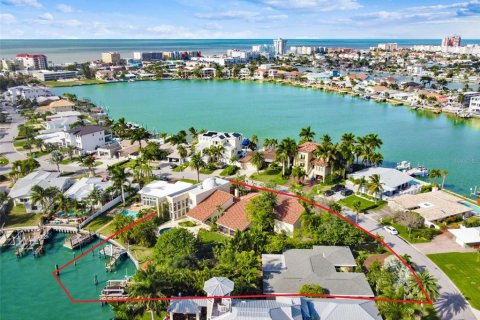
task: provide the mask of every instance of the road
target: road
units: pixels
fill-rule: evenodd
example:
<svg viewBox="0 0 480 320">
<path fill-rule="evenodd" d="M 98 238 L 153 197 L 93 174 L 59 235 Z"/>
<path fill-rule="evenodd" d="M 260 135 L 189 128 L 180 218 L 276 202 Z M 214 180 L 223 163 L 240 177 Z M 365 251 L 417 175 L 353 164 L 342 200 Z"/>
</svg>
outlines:
<svg viewBox="0 0 480 320">
<path fill-rule="evenodd" d="M 0 174 L 5 174 L 10 172 L 12 166 L 12 162 L 19 160 L 22 160 L 28 158 L 25 154 L 18 152 L 13 145 L 14 139 L 18 133 L 18 126 L 24 123 L 23 117 L 16 112 L 13 108 L 6 108 L 5 111 L 9 112 L 12 119 L 11 124 L 2 124 L 3 126 L 9 128 L 4 132 L 7 134 L 0 136 L 0 154 L 5 157 L 9 160 L 9 164 L 3 167 L 0 167 Z"/>
<path fill-rule="evenodd" d="M 474 320 L 478 319 L 475 312 L 457 288 L 442 270 L 437 267 L 431 260 L 408 243 L 403 240 L 399 237 L 386 232 L 378 222 L 366 215 L 360 215 L 358 221 L 360 226 L 373 234 L 378 234 L 383 237 L 385 242 L 399 255 L 408 254 L 418 267 L 419 270 L 426 270 L 438 280 L 440 296 L 434 305 L 438 315 L 442 319 L 449 320 L 453 319 L 458 320 Z M 355 222 L 356 214 L 352 211 L 346 210 L 342 213 L 351 220 Z"/>
</svg>

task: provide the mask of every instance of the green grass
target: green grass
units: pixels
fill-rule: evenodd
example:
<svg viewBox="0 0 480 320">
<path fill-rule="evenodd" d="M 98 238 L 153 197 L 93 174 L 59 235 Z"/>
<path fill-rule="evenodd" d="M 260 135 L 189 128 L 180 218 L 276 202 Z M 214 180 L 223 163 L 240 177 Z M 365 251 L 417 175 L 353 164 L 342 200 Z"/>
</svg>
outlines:
<svg viewBox="0 0 480 320">
<path fill-rule="evenodd" d="M 85 227 L 83 228 L 92 231 L 96 231 L 105 225 L 113 220 L 113 216 L 107 215 L 105 214 L 98 217 L 93 220 Z"/>
<path fill-rule="evenodd" d="M 47 151 L 34 151 L 36 152 L 28 153 L 27 152 L 27 156 L 32 156 L 33 158 L 37 158 L 41 157 L 45 155 L 47 155 L 50 153 Z"/>
<path fill-rule="evenodd" d="M 194 184 L 197 184 L 198 183 L 197 180 L 187 179 L 181 179 L 179 180 L 178 181 Z"/>
<path fill-rule="evenodd" d="M 148 248 L 136 245 L 130 245 L 130 250 L 132 254 L 138 261 L 142 266 L 144 264 L 153 257 L 153 249 L 155 248 Z"/>
<path fill-rule="evenodd" d="M 228 166 L 220 172 L 220 176 L 231 176 L 236 174 L 236 173 L 240 168 L 236 166 L 232 165 L 230 165 Z"/>
<path fill-rule="evenodd" d="M 454 252 L 452 253 L 432 254 L 427 256 L 444 271 L 460 290 L 473 307 L 480 310 L 480 290 L 478 290 L 480 283 L 480 253 L 460 253 Z"/>
<path fill-rule="evenodd" d="M 25 146 L 26 140 L 18 140 L 20 141 L 16 141 L 13 143 L 14 147 L 21 148 L 23 148 L 24 144 Z"/>
<path fill-rule="evenodd" d="M 0 166 L 2 166 L 2 167 L 8 164 L 9 162 L 9 161 L 6 157 L 2 156 L 0 158 Z"/>
<path fill-rule="evenodd" d="M 218 233 L 210 231 L 204 230 L 206 229 L 200 229 L 198 233 L 198 237 L 199 241 L 203 244 L 220 243 L 226 242 L 227 238 L 227 237 Z"/>
<path fill-rule="evenodd" d="M 13 207 L 11 211 L 6 215 L 5 227 L 10 227 L 33 226 L 37 226 L 40 222 L 41 214 L 26 213 L 26 209 L 25 209 L 24 205 L 18 205 Z"/>
<path fill-rule="evenodd" d="M 187 163 L 183 163 L 185 164 L 179 165 L 175 168 L 171 170 L 174 172 L 182 172 L 187 168 L 189 164 Z"/>
<path fill-rule="evenodd" d="M 432 240 L 428 239 L 422 237 L 419 237 L 417 234 L 418 230 L 412 230 L 411 234 L 412 236 L 409 235 L 408 229 L 404 226 L 400 224 L 392 222 L 388 220 L 384 220 L 383 223 L 385 225 L 390 225 L 394 227 L 399 233 L 400 236 L 407 241 L 411 243 L 426 243 L 431 241 Z"/>
<path fill-rule="evenodd" d="M 352 209 L 354 208 L 353 205 L 354 202 L 359 201 L 361 204 L 361 209 L 359 210 L 363 211 L 375 208 L 379 206 L 380 205 L 385 203 L 385 201 L 377 201 L 377 203 L 374 202 L 363 198 L 356 195 L 351 195 L 337 202 L 341 203 L 340 204 L 348 207 Z"/>
<path fill-rule="evenodd" d="M 179 226 L 184 227 L 190 228 L 188 227 L 194 227 L 198 225 L 195 222 L 191 221 L 182 221 L 184 222 L 180 222 L 179 225 Z"/>
<path fill-rule="evenodd" d="M 288 178 L 284 178 L 282 175 L 282 169 L 283 168 L 280 167 L 276 168 L 268 168 L 265 170 L 258 173 L 256 173 L 250 176 L 250 179 L 263 182 L 270 183 L 274 183 L 278 185 L 283 185 L 287 183 L 288 182 Z"/>
<path fill-rule="evenodd" d="M 212 170 L 207 168 L 202 168 L 204 169 L 200 169 L 199 172 L 202 174 L 211 174 L 216 170 Z"/>
<path fill-rule="evenodd" d="M 85 80 L 67 81 L 45 81 L 44 84 L 51 87 L 64 87 L 81 85 L 88 84 L 102 84 L 106 82 L 102 80 L 90 79 L 83 79 Z"/>
</svg>

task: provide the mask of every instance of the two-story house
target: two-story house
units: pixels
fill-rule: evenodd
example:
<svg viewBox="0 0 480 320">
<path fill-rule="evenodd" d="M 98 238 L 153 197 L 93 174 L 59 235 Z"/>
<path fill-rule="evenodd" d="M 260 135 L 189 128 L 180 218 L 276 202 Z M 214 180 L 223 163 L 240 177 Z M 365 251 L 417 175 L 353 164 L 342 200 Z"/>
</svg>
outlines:
<svg viewBox="0 0 480 320">
<path fill-rule="evenodd" d="M 102 126 L 92 125 L 90 126 L 78 127 L 71 130 L 65 133 L 65 146 L 69 145 L 73 146 L 78 154 L 82 155 L 95 152 L 98 147 L 104 146 L 110 142 L 111 138 L 111 134 L 106 132 L 107 128 Z"/>
<path fill-rule="evenodd" d="M 223 158 L 218 160 L 228 163 L 233 156 L 239 156 L 242 151 L 242 147 L 243 135 L 239 133 L 232 133 L 222 132 L 208 131 L 198 136 L 198 142 L 195 146 L 195 150 L 200 152 L 203 154 L 204 150 L 213 146 L 223 146 Z"/>
<path fill-rule="evenodd" d="M 324 160 L 316 157 L 315 152 L 319 144 L 314 142 L 305 142 L 299 146 L 298 150 L 297 155 L 294 160 L 294 165 L 302 168 L 308 178 L 323 179 L 331 173 L 331 169 Z"/>
</svg>

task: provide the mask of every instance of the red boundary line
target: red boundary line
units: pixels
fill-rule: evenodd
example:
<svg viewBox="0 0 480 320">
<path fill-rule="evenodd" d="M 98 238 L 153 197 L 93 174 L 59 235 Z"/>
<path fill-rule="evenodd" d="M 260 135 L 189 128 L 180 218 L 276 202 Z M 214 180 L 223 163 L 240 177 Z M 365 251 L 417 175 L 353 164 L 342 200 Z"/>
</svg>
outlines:
<svg viewBox="0 0 480 320">
<path fill-rule="evenodd" d="M 385 302 L 393 302 L 413 304 L 434 304 L 426 291 L 414 269 L 383 240 L 341 214 L 321 205 L 300 196 L 266 188 L 255 186 L 234 180 L 230 180 L 231 183 L 257 190 L 262 191 L 270 192 L 298 199 L 335 215 L 373 238 L 384 246 L 397 258 L 407 267 L 414 277 L 426 299 L 425 300 L 394 299 L 379 297 L 345 296 L 322 294 L 300 294 L 296 293 L 288 294 L 265 294 L 228 296 L 228 298 L 236 298 L 240 299 L 251 298 L 295 297 L 308 297 L 331 298 L 361 300 L 367 300 Z M 180 297 L 137 298 L 99 299 L 74 299 L 61 280 L 59 275 L 55 269 L 52 273 L 56 280 L 72 303 L 87 303 L 110 302 L 127 302 L 184 300 L 197 299 L 207 299 L 206 296 Z M 157 213 L 153 212 L 109 236 L 80 255 L 58 268 L 58 272 L 60 272 L 73 263 L 118 235 L 151 218 Z M 215 296 L 210 298 L 227 298 L 224 296 Z"/>
</svg>

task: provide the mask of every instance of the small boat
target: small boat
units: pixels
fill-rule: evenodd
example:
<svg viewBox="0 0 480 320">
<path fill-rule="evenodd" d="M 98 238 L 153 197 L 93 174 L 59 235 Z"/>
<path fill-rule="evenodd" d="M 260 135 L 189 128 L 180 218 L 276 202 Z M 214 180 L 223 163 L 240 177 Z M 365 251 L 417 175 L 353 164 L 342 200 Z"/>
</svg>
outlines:
<svg viewBox="0 0 480 320">
<path fill-rule="evenodd" d="M 407 161 L 402 161 L 398 163 L 397 164 L 396 169 L 400 171 L 404 171 L 412 169 L 411 168 L 411 163 Z"/>
<path fill-rule="evenodd" d="M 407 174 L 411 175 L 409 176 L 422 177 L 426 177 L 429 175 L 429 171 L 426 167 L 422 166 L 417 166 L 419 167 L 412 168 L 412 169 L 407 171 Z"/>
</svg>

